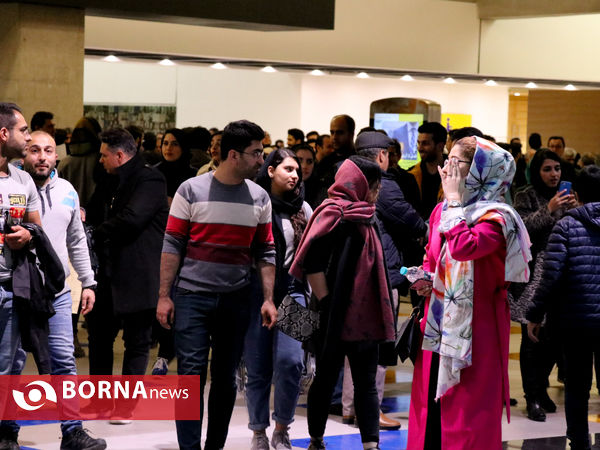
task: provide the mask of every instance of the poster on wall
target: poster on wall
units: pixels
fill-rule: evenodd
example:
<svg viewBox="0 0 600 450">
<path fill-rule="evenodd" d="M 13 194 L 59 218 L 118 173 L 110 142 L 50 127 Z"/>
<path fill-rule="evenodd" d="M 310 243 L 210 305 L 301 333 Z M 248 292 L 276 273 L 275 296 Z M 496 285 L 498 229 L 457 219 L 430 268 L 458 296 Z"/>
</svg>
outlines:
<svg viewBox="0 0 600 450">
<path fill-rule="evenodd" d="M 374 113 L 374 128 L 385 130 L 389 137 L 397 140 L 401 144 L 402 158 L 399 164 L 402 168 L 410 168 L 418 162 L 417 142 L 418 134 L 418 128 L 423 122 L 423 114 L 407 114 L 385 113 Z"/>
<path fill-rule="evenodd" d="M 442 113 L 441 118 L 441 123 L 446 129 L 449 133 L 452 130 L 472 126 L 472 115 L 468 114 Z"/>
<path fill-rule="evenodd" d="M 132 125 L 140 126 L 145 132 L 161 133 L 170 128 L 175 128 L 176 124 L 176 106 L 146 106 L 124 105 L 105 105 L 89 104 L 84 106 L 84 116 L 88 117 L 92 117 L 98 120 L 103 130 L 118 127 L 126 127 Z"/>
</svg>

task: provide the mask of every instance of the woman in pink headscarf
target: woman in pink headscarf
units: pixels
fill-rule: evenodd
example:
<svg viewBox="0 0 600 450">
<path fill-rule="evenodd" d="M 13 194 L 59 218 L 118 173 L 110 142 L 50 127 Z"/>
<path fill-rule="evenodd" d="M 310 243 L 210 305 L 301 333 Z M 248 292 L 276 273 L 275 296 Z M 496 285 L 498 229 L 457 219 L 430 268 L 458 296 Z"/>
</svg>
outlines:
<svg viewBox="0 0 600 450">
<path fill-rule="evenodd" d="M 316 375 L 308 395 L 308 422 L 311 439 L 309 450 L 325 449 L 323 438 L 333 391 L 346 355 L 349 360 L 355 387 L 355 409 L 364 449 L 379 449 L 379 402 L 375 382 L 378 360 L 378 344 L 394 340 L 395 336 L 391 297 L 380 239 L 374 225 L 376 200 L 381 178 L 381 171 L 378 165 L 365 158 L 353 156 L 341 165 L 328 192 L 329 197 L 314 212 L 299 245 L 290 273 L 300 279 L 306 276 L 316 298 L 321 318 L 319 331 L 315 337 L 316 355 Z"/>
<path fill-rule="evenodd" d="M 525 282 L 529 277 L 530 244 L 526 228 L 517 213 L 502 200 L 513 178 L 516 166 L 511 154 L 485 139 L 469 137 L 458 141 L 451 150 L 446 164 L 440 172 L 445 200 L 436 206 L 430 217 L 430 235 L 423 268 L 433 274 L 433 289 L 420 290 L 419 294 L 427 296 L 421 328 L 424 333 L 423 344 L 415 363 L 409 416 L 408 449 L 498 450 L 502 448 L 501 427 L 503 406 L 509 404 L 508 374 L 508 349 L 510 329 L 510 315 L 506 289 L 509 281 Z"/>
</svg>

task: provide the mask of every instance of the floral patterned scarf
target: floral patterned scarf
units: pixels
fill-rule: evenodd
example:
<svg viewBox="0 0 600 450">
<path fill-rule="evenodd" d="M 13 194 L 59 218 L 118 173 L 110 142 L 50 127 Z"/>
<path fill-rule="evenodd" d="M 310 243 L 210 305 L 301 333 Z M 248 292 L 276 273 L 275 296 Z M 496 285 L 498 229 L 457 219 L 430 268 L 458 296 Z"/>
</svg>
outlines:
<svg viewBox="0 0 600 450">
<path fill-rule="evenodd" d="M 515 162 L 509 153 L 492 143 L 483 139 L 477 138 L 477 146 L 468 176 L 465 181 L 465 191 L 463 195 L 463 208 L 448 208 L 444 201 L 439 229 L 441 233 L 448 231 L 463 220 L 470 226 L 482 221 L 495 222 L 501 225 L 506 242 L 505 281 L 526 282 L 529 278 L 529 269 L 528 262 L 531 258 L 529 235 L 520 217 L 513 208 L 503 203 L 504 194 L 509 187 L 516 169 Z M 444 242 L 436 265 L 422 349 L 440 353 L 440 362 L 436 395 L 437 400 L 453 386 L 460 382 L 460 371 L 472 364 L 472 329 L 474 261 L 455 261 L 449 251 Z"/>
</svg>

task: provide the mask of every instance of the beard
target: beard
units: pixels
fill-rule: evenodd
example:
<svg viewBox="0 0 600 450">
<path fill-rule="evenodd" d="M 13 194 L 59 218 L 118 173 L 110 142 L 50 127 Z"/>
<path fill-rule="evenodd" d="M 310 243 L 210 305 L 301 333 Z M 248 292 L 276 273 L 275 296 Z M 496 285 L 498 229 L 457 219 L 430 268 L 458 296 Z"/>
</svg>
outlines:
<svg viewBox="0 0 600 450">
<path fill-rule="evenodd" d="M 42 174 L 38 172 L 29 172 L 32 178 L 37 181 L 44 181 L 48 179 L 50 175 L 51 171 L 50 169 L 47 173 L 48 174 Z"/>
<path fill-rule="evenodd" d="M 15 144 L 9 140 L 3 150 L 3 156 L 9 160 L 20 158 L 24 158 L 26 153 L 24 147 L 22 148 L 17 145 L 13 145 Z"/>
<path fill-rule="evenodd" d="M 55 167 L 43 168 L 43 172 L 40 172 L 40 169 L 36 169 L 36 168 L 25 163 L 24 166 L 25 171 L 28 172 L 34 181 L 45 181 L 49 178 L 51 174 Z"/>
<path fill-rule="evenodd" d="M 420 153 L 421 159 L 425 162 L 434 162 L 437 160 L 438 156 L 436 152 L 428 152 L 424 154 L 422 153 Z"/>
</svg>

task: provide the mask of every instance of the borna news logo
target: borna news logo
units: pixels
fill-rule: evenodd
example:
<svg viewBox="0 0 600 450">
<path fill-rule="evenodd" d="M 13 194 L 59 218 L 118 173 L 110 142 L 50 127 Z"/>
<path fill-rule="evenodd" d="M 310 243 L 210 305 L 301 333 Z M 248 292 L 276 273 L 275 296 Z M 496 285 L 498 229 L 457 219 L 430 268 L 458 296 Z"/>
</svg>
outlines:
<svg viewBox="0 0 600 450">
<path fill-rule="evenodd" d="M 26 375 L 16 376 L 3 374 L 0 378 L 0 420 L 102 420 L 127 413 L 133 420 L 199 420 L 203 384 L 199 375 L 126 376 Z M 10 398 L 12 392 L 12 401 L 6 402 L 1 399 Z"/>
<path fill-rule="evenodd" d="M 39 403 L 44 398 L 49 402 L 57 403 L 57 395 L 53 387 L 48 383 L 44 381 L 34 381 L 26 385 L 26 387 L 33 386 L 38 386 L 42 389 L 33 388 L 29 390 L 26 400 L 24 392 L 16 390 L 12 391 L 14 402 L 21 408 L 27 411 L 34 411 L 42 407 L 46 402 Z"/>
</svg>

